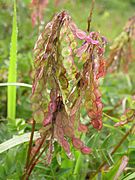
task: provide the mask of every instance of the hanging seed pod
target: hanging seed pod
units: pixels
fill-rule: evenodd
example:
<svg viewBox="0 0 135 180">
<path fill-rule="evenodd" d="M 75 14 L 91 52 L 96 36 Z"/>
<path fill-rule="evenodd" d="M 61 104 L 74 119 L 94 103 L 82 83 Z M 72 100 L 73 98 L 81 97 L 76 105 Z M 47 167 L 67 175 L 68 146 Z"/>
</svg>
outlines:
<svg viewBox="0 0 135 180">
<path fill-rule="evenodd" d="M 102 127 L 102 110 L 103 106 L 101 100 L 101 92 L 100 94 L 98 79 L 104 75 L 105 73 L 104 69 L 105 63 L 103 56 L 105 43 L 99 33 L 93 32 L 87 35 L 87 33 L 77 28 L 77 27 L 68 14 L 64 10 L 62 12 L 54 16 L 52 20 L 46 26 L 36 42 L 34 50 L 35 59 L 34 64 L 34 73 L 32 92 L 32 99 L 33 117 L 36 122 L 40 123 L 42 127 L 39 131 L 41 135 L 41 142 L 35 144 L 39 144 L 43 141 L 43 146 L 48 145 L 48 149 L 46 149 L 46 155 L 45 159 L 47 164 L 50 164 L 53 156 L 54 147 L 53 145 L 55 140 L 64 150 L 69 158 L 73 158 L 70 148 L 70 141 L 75 148 L 84 154 L 88 154 L 91 153 L 91 149 L 84 145 L 80 138 L 80 132 L 86 133 L 88 130 L 88 126 L 91 125 L 99 131 Z M 80 122 L 81 112 L 81 108 L 85 108 L 90 119 L 90 123 L 84 125 L 84 124 Z M 78 48 L 78 41 L 82 41 L 82 45 Z M 37 145 L 33 149 L 33 153 L 36 152 Z M 77 63 L 73 62 L 77 59 Z"/>
</svg>

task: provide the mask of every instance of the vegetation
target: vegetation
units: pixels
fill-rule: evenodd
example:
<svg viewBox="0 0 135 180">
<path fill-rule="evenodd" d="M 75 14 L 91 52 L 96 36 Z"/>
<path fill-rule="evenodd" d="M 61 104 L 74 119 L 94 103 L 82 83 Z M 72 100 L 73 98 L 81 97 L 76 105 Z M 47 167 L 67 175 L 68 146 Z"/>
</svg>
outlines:
<svg viewBox="0 0 135 180">
<path fill-rule="evenodd" d="M 2 29 L 1 33 L 0 74 L 1 72 L 0 83 L 0 159 L 0 179 L 15 180 L 24 179 L 59 179 L 63 180 L 72 179 L 81 179 L 126 180 L 135 179 L 135 121 L 135 95 L 134 64 L 135 56 L 134 52 L 135 44 L 135 19 L 134 12 L 135 4 L 134 0 L 93 1 L 81 0 L 57 0 L 53 1 L 45 0 L 40 1 L 32 0 L 17 1 L 1 0 L 0 4 L 1 12 L 0 28 Z"/>
</svg>

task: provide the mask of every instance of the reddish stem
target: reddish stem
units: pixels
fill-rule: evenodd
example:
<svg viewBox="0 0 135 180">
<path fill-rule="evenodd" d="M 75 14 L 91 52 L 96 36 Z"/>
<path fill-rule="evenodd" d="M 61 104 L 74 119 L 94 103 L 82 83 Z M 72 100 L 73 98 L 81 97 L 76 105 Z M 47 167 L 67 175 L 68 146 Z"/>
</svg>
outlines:
<svg viewBox="0 0 135 180">
<path fill-rule="evenodd" d="M 95 2 L 95 0 L 92 0 L 92 3 L 89 16 L 88 19 L 88 24 L 87 31 L 90 32 L 90 26 L 92 18 L 93 11 Z"/>
<path fill-rule="evenodd" d="M 31 160 L 30 163 L 28 164 L 25 174 L 24 174 L 22 179 L 24 179 L 25 178 L 27 180 L 29 176 L 27 174 L 28 174 L 30 168 L 31 168 L 32 164 L 34 164 L 35 167 L 35 164 L 33 162 L 38 153 L 40 150 L 41 147 L 41 148 L 44 142 L 46 137 L 46 134 L 44 136 L 39 146 L 37 149 Z M 34 167 L 32 168 L 33 169 Z M 26 177 L 26 178 L 25 177 Z"/>
<path fill-rule="evenodd" d="M 32 130 L 29 144 L 28 153 L 26 164 L 25 168 L 26 170 L 29 164 L 30 156 L 32 145 L 33 138 L 34 134 L 35 126 L 36 122 L 35 124 L 35 120 L 33 120 L 32 125 Z"/>
<path fill-rule="evenodd" d="M 27 180 L 29 176 L 30 176 L 33 169 L 37 163 L 39 159 L 46 149 L 48 145 L 47 143 L 46 145 L 38 156 L 29 168 L 28 172 L 27 173 L 26 180 Z"/>
</svg>

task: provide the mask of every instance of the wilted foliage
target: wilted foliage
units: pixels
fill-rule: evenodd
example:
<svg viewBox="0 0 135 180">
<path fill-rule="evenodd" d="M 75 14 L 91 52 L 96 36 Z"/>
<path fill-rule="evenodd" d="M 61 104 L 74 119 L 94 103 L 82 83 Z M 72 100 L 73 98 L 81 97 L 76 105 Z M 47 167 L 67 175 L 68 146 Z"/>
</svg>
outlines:
<svg viewBox="0 0 135 180">
<path fill-rule="evenodd" d="M 69 157 L 72 158 L 69 142 L 72 142 L 73 146 L 84 154 L 88 154 L 92 151 L 80 140 L 80 132 L 87 132 L 89 124 L 98 130 L 102 128 L 102 105 L 98 79 L 104 75 L 105 73 L 104 48 L 106 41 L 104 37 L 100 36 L 100 34 L 96 32 L 92 32 L 88 35 L 79 29 L 77 27 L 67 12 L 63 11 L 55 16 L 46 26 L 44 30 L 39 37 L 34 48 L 35 60 L 35 68 L 32 92 L 32 100 L 33 118 L 38 123 L 42 123 L 43 127 L 39 130 L 41 134 L 41 139 L 38 140 L 32 151 L 34 154 L 39 146 L 43 138 L 44 142 L 49 144 L 47 155 L 46 154 L 47 163 L 51 162 L 53 150 L 54 150 L 53 144 L 55 140 L 62 146 Z M 90 122 L 85 123 L 80 121 L 80 115 L 83 107 L 90 118 Z M 82 45 L 79 48 L 79 40 L 81 40 Z"/>
</svg>

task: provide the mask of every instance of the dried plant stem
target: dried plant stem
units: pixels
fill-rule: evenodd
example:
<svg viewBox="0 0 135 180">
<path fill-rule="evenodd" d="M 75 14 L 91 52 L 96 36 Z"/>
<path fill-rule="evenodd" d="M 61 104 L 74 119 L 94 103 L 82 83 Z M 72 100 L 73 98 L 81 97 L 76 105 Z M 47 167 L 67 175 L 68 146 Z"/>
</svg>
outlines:
<svg viewBox="0 0 135 180">
<path fill-rule="evenodd" d="M 113 155 L 118 149 L 126 139 L 130 133 L 131 133 L 135 126 L 135 125 L 134 123 L 131 127 L 122 138 L 119 142 L 114 148 L 110 154 Z M 106 161 L 104 161 L 99 167 L 95 173 L 94 173 L 92 177 L 89 178 L 92 179 L 99 173 L 97 172 L 100 172 L 102 168 L 103 168 L 106 163 Z"/>
<path fill-rule="evenodd" d="M 89 16 L 88 19 L 88 24 L 87 31 L 90 32 L 90 26 L 92 18 L 92 16 L 94 8 L 95 0 L 92 0 L 92 3 Z"/>
<path fill-rule="evenodd" d="M 29 168 L 28 172 L 27 173 L 26 180 L 27 180 L 29 176 L 30 176 L 33 169 L 37 163 L 39 159 L 42 155 L 48 146 L 48 144 L 46 144 L 46 145 L 38 156 Z"/>
<path fill-rule="evenodd" d="M 45 134 L 40 144 L 35 153 L 30 161 L 24 174 L 22 178 L 22 179 L 27 180 L 25 179 L 29 179 L 25 177 L 29 177 L 28 174 L 32 166 L 32 170 L 33 169 L 35 165 L 35 161 L 33 164 L 33 160 L 34 161 L 42 146 L 46 138 L 46 134 Z"/>
<path fill-rule="evenodd" d="M 33 120 L 32 124 L 32 128 L 30 140 L 29 145 L 27 158 L 26 165 L 25 169 L 27 169 L 29 164 L 30 156 L 32 145 L 33 138 L 35 127 L 35 123 L 36 125 L 35 120 Z"/>
</svg>

